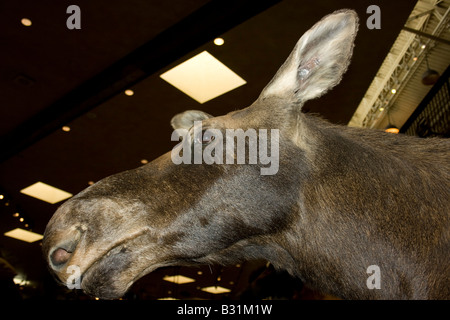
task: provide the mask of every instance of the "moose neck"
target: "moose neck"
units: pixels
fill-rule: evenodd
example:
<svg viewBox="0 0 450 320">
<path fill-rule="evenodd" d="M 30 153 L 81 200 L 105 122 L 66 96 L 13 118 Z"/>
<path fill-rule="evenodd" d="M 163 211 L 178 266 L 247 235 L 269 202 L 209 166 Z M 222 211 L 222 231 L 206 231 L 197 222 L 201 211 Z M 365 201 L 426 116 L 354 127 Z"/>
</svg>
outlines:
<svg viewBox="0 0 450 320">
<path fill-rule="evenodd" d="M 429 263 L 431 253 L 417 234 L 435 241 L 444 251 L 446 245 L 439 233 L 447 218 L 442 213 L 446 205 L 434 200 L 432 192 L 437 189 L 444 194 L 448 192 L 440 176 L 443 163 L 449 163 L 439 151 L 449 146 L 444 140 L 439 144 L 404 136 L 396 136 L 378 131 L 373 131 L 336 126 L 306 115 L 307 121 L 299 122 L 315 144 L 314 158 L 308 157 L 310 170 L 300 189 L 299 200 L 299 210 L 292 228 L 284 234 L 284 241 L 278 242 L 295 258 L 298 274 L 321 290 L 345 298 L 415 298 L 433 295 L 430 289 L 419 285 L 431 271 L 445 273 L 445 267 Z M 373 265 L 379 266 L 383 272 L 384 290 L 372 290 L 367 287 L 368 268 Z M 303 145 L 308 145 L 303 139 Z"/>
<path fill-rule="evenodd" d="M 421 216 L 421 221 L 411 221 L 410 212 L 418 211 L 425 204 L 428 210 L 435 208 L 439 210 L 439 204 L 432 204 L 427 198 L 427 187 L 425 181 L 430 181 L 430 177 L 423 176 L 419 173 L 421 152 L 430 152 L 425 142 L 420 145 L 416 155 L 400 161 L 400 150 L 390 152 L 386 145 L 399 143 L 399 139 L 380 132 L 338 127 L 305 115 L 298 115 L 308 120 L 298 122 L 298 139 L 292 139 L 301 147 L 295 157 L 291 155 L 289 164 L 281 162 L 280 175 L 284 172 L 286 164 L 294 172 L 302 172 L 299 182 L 292 189 L 297 200 L 286 217 L 290 222 L 286 227 L 273 233 L 258 235 L 239 241 L 226 249 L 209 255 L 199 262 L 217 262 L 226 264 L 245 259 L 265 258 L 277 268 L 286 270 L 319 290 L 339 297 L 353 299 L 394 298 L 414 298 L 430 295 L 427 288 L 414 288 L 415 282 L 414 277 L 408 278 L 408 274 L 427 274 L 432 266 L 416 261 L 425 260 L 427 253 L 420 241 L 413 236 L 420 233 L 433 237 L 433 229 L 439 230 L 440 221 L 430 216 Z M 383 290 L 369 289 L 367 285 L 368 267 L 378 265 L 383 271 L 383 283 L 387 285 Z M 423 185 L 422 193 L 401 199 L 393 199 L 397 188 L 408 188 L 408 184 Z M 404 136 L 402 149 L 408 149 L 412 139 Z M 401 179 L 397 185 L 391 185 L 400 175 Z M 428 162 L 428 174 L 433 171 Z"/>
</svg>

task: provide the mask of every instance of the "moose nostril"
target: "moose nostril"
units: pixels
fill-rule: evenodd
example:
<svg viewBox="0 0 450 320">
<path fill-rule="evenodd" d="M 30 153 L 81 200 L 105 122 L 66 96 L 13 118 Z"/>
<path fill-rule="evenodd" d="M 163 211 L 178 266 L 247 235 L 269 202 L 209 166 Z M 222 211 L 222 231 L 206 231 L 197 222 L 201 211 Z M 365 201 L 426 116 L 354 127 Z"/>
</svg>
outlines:
<svg viewBox="0 0 450 320">
<path fill-rule="evenodd" d="M 72 253 L 62 248 L 57 248 L 51 255 L 51 259 L 54 266 L 59 266 L 65 264 L 70 258 Z"/>
</svg>

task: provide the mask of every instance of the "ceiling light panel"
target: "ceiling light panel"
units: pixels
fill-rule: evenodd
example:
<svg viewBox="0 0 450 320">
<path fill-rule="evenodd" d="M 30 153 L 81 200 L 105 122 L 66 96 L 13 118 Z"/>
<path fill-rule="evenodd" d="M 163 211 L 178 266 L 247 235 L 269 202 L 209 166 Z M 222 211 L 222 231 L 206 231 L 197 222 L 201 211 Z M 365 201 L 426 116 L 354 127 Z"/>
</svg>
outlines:
<svg viewBox="0 0 450 320">
<path fill-rule="evenodd" d="M 72 194 L 44 183 L 40 182 L 36 182 L 36 183 L 24 189 L 20 190 L 20 192 L 27 195 L 49 203 L 54 204 L 61 201 L 69 198 L 73 196 Z"/>
<path fill-rule="evenodd" d="M 246 81 L 239 76 L 220 61 L 206 51 L 204 51 L 160 75 L 161 78 L 200 103 L 204 103 L 234 89 L 246 84 Z"/>
<path fill-rule="evenodd" d="M 41 240 L 43 237 L 43 235 L 39 234 L 29 231 L 19 228 L 16 228 L 16 229 L 9 231 L 3 234 L 6 236 L 20 240 L 30 243 Z"/>
<path fill-rule="evenodd" d="M 182 275 L 176 275 L 174 276 L 165 276 L 163 279 L 163 280 L 177 284 L 181 284 L 190 283 L 195 281 L 196 280 Z"/>
<path fill-rule="evenodd" d="M 219 286 L 209 286 L 211 287 L 207 287 L 200 289 L 203 291 L 208 292 L 214 294 L 218 294 L 227 293 L 231 291 L 232 290 Z"/>
</svg>

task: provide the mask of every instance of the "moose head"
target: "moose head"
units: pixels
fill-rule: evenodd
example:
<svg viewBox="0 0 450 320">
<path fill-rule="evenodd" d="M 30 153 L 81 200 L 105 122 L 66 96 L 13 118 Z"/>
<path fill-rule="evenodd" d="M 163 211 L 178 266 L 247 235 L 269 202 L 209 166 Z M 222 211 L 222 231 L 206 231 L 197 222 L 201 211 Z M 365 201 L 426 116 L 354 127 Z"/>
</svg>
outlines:
<svg viewBox="0 0 450 320">
<path fill-rule="evenodd" d="M 179 131 L 179 148 L 165 154 L 144 166 L 105 178 L 64 203 L 49 221 L 44 237 L 43 251 L 50 268 L 63 283 L 69 280 L 73 265 L 79 269 L 81 288 L 89 294 L 106 299 L 119 298 L 141 277 L 162 266 L 216 263 L 226 264 L 247 259 L 262 258 L 321 290 L 345 298 L 420 298 L 449 297 L 448 277 L 449 225 L 449 143 L 444 140 L 425 141 L 410 137 L 395 136 L 376 131 L 336 126 L 300 111 L 305 102 L 320 96 L 339 83 L 349 64 L 358 27 L 357 14 L 351 10 L 340 10 L 322 19 L 301 37 L 287 60 L 251 106 L 219 117 L 192 110 L 175 116 L 170 124 Z M 256 156 L 272 155 L 273 170 L 264 172 L 271 164 L 261 158 L 251 162 L 250 151 L 239 159 L 234 153 L 240 145 L 229 142 L 229 131 L 255 134 L 256 140 L 244 137 L 240 147 L 252 148 L 255 141 L 259 141 Z M 383 287 L 374 290 L 367 287 L 367 268 L 372 265 L 379 265 Z M 173 160 L 194 157 L 196 150 L 209 155 L 214 161 L 186 162 Z"/>
</svg>

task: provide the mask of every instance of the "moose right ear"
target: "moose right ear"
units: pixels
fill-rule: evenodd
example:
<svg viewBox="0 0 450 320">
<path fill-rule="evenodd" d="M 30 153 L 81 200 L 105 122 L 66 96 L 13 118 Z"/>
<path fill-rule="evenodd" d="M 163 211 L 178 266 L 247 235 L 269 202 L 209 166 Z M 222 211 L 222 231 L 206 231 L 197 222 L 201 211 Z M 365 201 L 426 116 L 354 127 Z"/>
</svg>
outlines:
<svg viewBox="0 0 450 320">
<path fill-rule="evenodd" d="M 339 10 L 325 17 L 304 34 L 297 43 L 294 49 L 286 61 L 281 67 L 269 84 L 265 87 L 260 96 L 262 98 L 273 96 L 301 104 L 311 99 L 317 98 L 339 83 L 349 64 L 353 51 L 354 41 L 358 27 L 358 18 L 356 12 L 352 10 Z"/>
<path fill-rule="evenodd" d="M 170 123 L 173 129 L 189 129 L 194 125 L 194 121 L 200 121 L 208 119 L 214 117 L 202 111 L 196 110 L 187 110 L 186 112 L 180 113 L 176 115 L 172 118 Z"/>
</svg>

